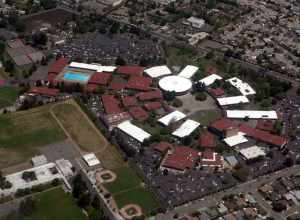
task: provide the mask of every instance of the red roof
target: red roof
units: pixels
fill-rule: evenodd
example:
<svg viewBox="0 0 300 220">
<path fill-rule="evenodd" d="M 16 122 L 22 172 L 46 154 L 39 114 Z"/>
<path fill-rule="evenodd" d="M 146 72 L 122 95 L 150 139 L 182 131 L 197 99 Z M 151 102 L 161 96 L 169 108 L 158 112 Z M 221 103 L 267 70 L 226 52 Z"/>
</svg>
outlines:
<svg viewBox="0 0 300 220">
<path fill-rule="evenodd" d="M 214 135 L 207 131 L 205 132 L 203 132 L 200 136 L 199 142 L 200 146 L 205 147 L 215 147 L 216 145 L 214 137 Z"/>
<path fill-rule="evenodd" d="M 162 141 L 158 143 L 159 144 L 154 145 L 153 149 L 162 153 L 163 153 L 172 148 L 172 144 L 168 142 Z"/>
<path fill-rule="evenodd" d="M 235 123 L 229 119 L 224 118 L 220 119 L 216 121 L 215 121 L 209 126 L 216 129 L 220 131 L 225 131 L 230 128 L 235 127 Z"/>
<path fill-rule="evenodd" d="M 276 146 L 280 146 L 280 147 L 286 144 L 286 139 L 283 137 L 276 135 L 274 135 L 268 132 L 253 128 L 245 124 L 241 124 L 243 125 L 240 125 L 239 130 L 249 136 L 260 141 L 262 141 Z"/>
<path fill-rule="evenodd" d="M 212 66 L 209 66 L 205 68 L 205 72 L 207 75 L 216 74 L 218 72 L 217 68 L 216 68 Z"/>
<path fill-rule="evenodd" d="M 273 131 L 274 129 L 274 125 L 272 120 L 258 120 L 256 126 L 257 129 L 262 130 L 269 131 Z"/>
<path fill-rule="evenodd" d="M 125 107 L 134 106 L 138 105 L 137 104 L 137 100 L 136 97 L 132 96 L 126 96 L 122 98 L 122 102 Z"/>
<path fill-rule="evenodd" d="M 126 85 L 125 83 L 121 83 L 113 82 L 110 84 L 110 88 L 113 90 L 117 90 L 116 91 L 120 90 L 125 89 Z"/>
<path fill-rule="evenodd" d="M 129 112 L 132 117 L 138 120 L 143 121 L 147 119 L 149 115 L 148 112 L 147 112 L 143 109 L 141 107 L 137 106 L 138 107 L 133 107 L 129 109 Z"/>
<path fill-rule="evenodd" d="M 5 84 L 5 80 L 4 79 L 0 79 L 0 86 L 6 85 Z"/>
<path fill-rule="evenodd" d="M 183 147 L 176 147 L 174 148 L 172 153 L 171 153 L 166 156 L 162 165 L 164 167 L 178 170 L 183 171 L 187 169 L 191 169 L 194 167 L 195 163 L 199 157 L 199 152 L 191 148 L 182 146 Z"/>
<path fill-rule="evenodd" d="M 141 92 L 137 94 L 137 97 L 142 101 L 156 99 L 162 99 L 163 96 L 161 91 L 159 89 L 155 89 L 157 90 L 146 92 Z"/>
<path fill-rule="evenodd" d="M 122 74 L 124 74 L 132 76 L 141 76 L 143 74 L 144 70 L 144 68 L 139 66 L 121 66 L 117 68 L 117 73 Z"/>
<path fill-rule="evenodd" d="M 129 89 L 133 89 L 137 90 L 146 91 L 150 89 L 150 85 L 152 84 L 152 79 L 149 77 L 137 76 L 135 76 L 130 78 L 126 86 Z"/>
<path fill-rule="evenodd" d="M 212 95 L 217 97 L 220 96 L 224 95 L 225 93 L 225 92 L 222 88 L 218 88 L 214 89 L 213 88 L 209 89 L 209 91 Z"/>
<path fill-rule="evenodd" d="M 223 157 L 217 153 L 213 152 L 205 151 L 207 152 L 202 152 L 201 155 L 201 162 L 202 166 L 216 166 L 220 167 L 223 166 Z"/>
<path fill-rule="evenodd" d="M 50 96 L 57 96 L 59 93 L 60 92 L 59 89 L 50 88 L 46 87 L 32 87 L 29 91 L 29 93 L 37 94 L 41 95 Z"/>
<path fill-rule="evenodd" d="M 145 109 L 149 111 L 161 108 L 161 103 L 159 102 L 149 102 L 144 104 Z"/>
<path fill-rule="evenodd" d="M 63 69 L 64 67 L 68 65 L 69 59 L 67 58 L 62 57 L 60 58 L 53 63 L 49 71 L 48 70 L 48 74 L 51 73 L 56 74 L 56 75 L 60 73 Z"/>
<path fill-rule="evenodd" d="M 111 78 L 111 74 L 109 73 L 102 73 L 98 72 L 94 74 L 93 74 L 89 80 L 89 82 L 87 83 L 92 84 L 103 85 L 107 85 L 110 78 Z"/>
<path fill-rule="evenodd" d="M 88 84 L 86 87 L 86 91 L 91 93 L 95 92 L 98 87 L 98 85 L 94 84 Z"/>
<path fill-rule="evenodd" d="M 103 95 L 102 96 L 101 95 L 102 101 L 106 114 L 114 114 L 122 112 L 119 106 L 119 101 L 112 95 Z"/>
</svg>

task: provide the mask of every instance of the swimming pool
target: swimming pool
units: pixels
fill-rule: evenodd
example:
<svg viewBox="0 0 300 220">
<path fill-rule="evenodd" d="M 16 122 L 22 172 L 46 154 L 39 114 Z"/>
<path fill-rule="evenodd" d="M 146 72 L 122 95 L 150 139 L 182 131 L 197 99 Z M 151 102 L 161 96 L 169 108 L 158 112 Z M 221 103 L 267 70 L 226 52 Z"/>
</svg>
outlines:
<svg viewBox="0 0 300 220">
<path fill-rule="evenodd" d="M 79 73 L 68 72 L 64 74 L 63 78 L 67 80 L 80 81 L 88 81 L 89 77 L 90 76 L 80 73 Z"/>
</svg>

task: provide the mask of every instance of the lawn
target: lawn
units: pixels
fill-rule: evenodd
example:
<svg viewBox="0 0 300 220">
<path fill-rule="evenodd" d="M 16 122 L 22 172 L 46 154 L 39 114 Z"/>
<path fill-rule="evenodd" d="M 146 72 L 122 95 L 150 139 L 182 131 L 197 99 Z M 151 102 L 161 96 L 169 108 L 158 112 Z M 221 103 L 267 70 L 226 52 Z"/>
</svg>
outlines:
<svg viewBox="0 0 300 220">
<path fill-rule="evenodd" d="M 183 65 L 192 64 L 192 60 L 194 57 L 193 53 L 192 51 L 188 49 L 184 49 L 173 47 L 168 47 L 166 51 L 167 55 L 167 62 L 168 66 L 178 66 Z"/>
<path fill-rule="evenodd" d="M 117 178 L 115 182 L 105 184 L 105 186 L 112 194 L 119 208 L 121 208 L 127 204 L 134 203 L 139 205 L 142 209 L 144 214 L 148 214 L 154 209 L 159 207 L 159 204 L 154 197 L 153 193 L 145 188 L 140 178 L 135 174 L 133 170 L 126 166 L 113 171 L 117 174 Z"/>
<path fill-rule="evenodd" d="M 206 126 L 207 126 L 212 122 L 222 117 L 220 110 L 214 109 L 216 110 L 203 110 L 196 112 L 195 113 L 191 115 L 191 119 L 198 121 L 201 125 Z"/>
<path fill-rule="evenodd" d="M 14 165 L 27 161 L 33 156 L 38 153 L 38 149 L 42 146 L 48 144 L 65 139 L 66 137 L 64 133 L 49 112 L 47 105 L 43 107 L 35 108 L 30 110 L 17 112 L 9 114 L 1 115 L 0 116 L 0 168 L 8 167 Z"/>
<path fill-rule="evenodd" d="M 126 166 L 123 167 L 113 171 L 117 174 L 117 180 L 104 186 L 113 194 L 117 193 L 121 191 L 127 190 L 141 185 L 141 181 L 137 175 L 135 174 L 133 170 Z"/>
<path fill-rule="evenodd" d="M 73 220 L 87 220 L 87 218 L 76 204 L 72 197 L 64 192 L 62 188 L 55 188 L 55 189 L 48 191 L 42 193 L 36 196 L 37 202 L 37 206 L 36 210 L 33 215 L 24 219 L 25 220 L 68 220 L 66 219 Z"/>
<path fill-rule="evenodd" d="M 17 99 L 18 93 L 18 89 L 14 87 L 6 86 L 2 86 L 4 87 L 0 87 L 0 108 L 2 108 L 13 105 L 14 104 L 16 99 Z"/>
<path fill-rule="evenodd" d="M 116 202 L 119 208 L 131 203 L 136 204 L 137 204 L 141 207 L 144 214 L 146 215 L 148 214 L 153 210 L 159 207 L 158 203 L 154 197 L 153 193 L 150 191 L 143 187 L 139 187 L 132 190 L 121 193 L 114 196 Z"/>
<path fill-rule="evenodd" d="M 105 168 L 112 169 L 123 166 L 123 161 L 120 154 L 114 145 L 112 146 L 90 120 L 77 104 L 74 100 L 70 104 L 64 103 L 53 106 L 53 111 L 56 116 L 63 126 L 73 139 L 83 151 L 88 152 L 94 152 Z"/>
</svg>

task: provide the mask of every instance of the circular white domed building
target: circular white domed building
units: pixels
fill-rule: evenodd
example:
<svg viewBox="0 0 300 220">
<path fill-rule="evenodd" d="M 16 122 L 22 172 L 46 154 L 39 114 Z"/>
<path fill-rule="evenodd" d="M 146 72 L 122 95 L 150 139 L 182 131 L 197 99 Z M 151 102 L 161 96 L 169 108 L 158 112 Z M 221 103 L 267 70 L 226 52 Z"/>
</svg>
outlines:
<svg viewBox="0 0 300 220">
<path fill-rule="evenodd" d="M 182 95 L 190 91 L 192 87 L 192 83 L 191 80 L 188 79 L 180 76 L 176 76 L 175 75 L 171 76 L 167 76 L 161 79 L 158 84 L 159 84 L 159 87 L 164 91 L 169 91 L 169 92 L 173 91 L 177 94 L 175 95 Z"/>
</svg>

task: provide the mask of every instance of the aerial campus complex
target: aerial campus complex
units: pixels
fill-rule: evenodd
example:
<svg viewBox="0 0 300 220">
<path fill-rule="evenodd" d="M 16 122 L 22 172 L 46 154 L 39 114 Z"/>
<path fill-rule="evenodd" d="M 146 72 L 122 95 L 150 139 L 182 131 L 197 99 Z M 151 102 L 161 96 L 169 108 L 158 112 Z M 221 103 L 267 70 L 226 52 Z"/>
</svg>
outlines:
<svg viewBox="0 0 300 220">
<path fill-rule="evenodd" d="M 298 1 L 203 0 L 197 1 L 158 0 L 142 1 L 131 0 L 69 1 L 42 0 L 38 1 L 2 1 L 0 9 L 0 211 L 0 220 L 39 220 L 43 219 L 102 220 L 247 220 L 254 219 L 293 220 L 300 219 L 300 144 L 299 139 L 300 107 L 299 61 L 300 5 Z"/>
</svg>

